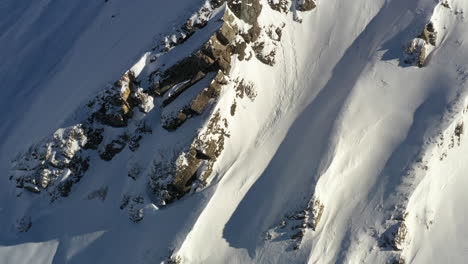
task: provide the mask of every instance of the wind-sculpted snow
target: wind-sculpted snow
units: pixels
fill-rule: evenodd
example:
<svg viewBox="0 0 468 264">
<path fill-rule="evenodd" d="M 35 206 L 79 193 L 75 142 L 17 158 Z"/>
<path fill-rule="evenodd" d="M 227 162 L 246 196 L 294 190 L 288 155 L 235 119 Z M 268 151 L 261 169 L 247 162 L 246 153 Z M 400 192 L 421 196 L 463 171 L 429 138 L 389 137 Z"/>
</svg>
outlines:
<svg viewBox="0 0 468 264">
<path fill-rule="evenodd" d="M 0 252 L 0 263 L 465 263 L 466 209 L 465 175 L 468 69 L 466 2 L 461 0 L 355 0 L 200 0 L 194 1 L 104 0 L 91 3 L 6 0 L 0 7 L 0 25 L 2 97 L 1 153 Z"/>
</svg>

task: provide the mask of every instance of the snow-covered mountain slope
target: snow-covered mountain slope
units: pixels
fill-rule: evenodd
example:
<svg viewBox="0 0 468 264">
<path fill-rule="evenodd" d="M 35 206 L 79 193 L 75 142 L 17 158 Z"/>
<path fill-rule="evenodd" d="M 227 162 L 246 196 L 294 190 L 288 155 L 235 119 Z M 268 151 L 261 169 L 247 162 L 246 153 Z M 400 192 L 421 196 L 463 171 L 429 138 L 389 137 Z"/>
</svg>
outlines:
<svg viewBox="0 0 468 264">
<path fill-rule="evenodd" d="M 464 125 L 468 120 L 468 23 L 465 17 L 468 5 L 465 0 L 354 0 L 205 0 L 161 1 L 137 0 L 67 1 L 6 1 L 0 4 L 1 78 L 2 82 L 0 142 L 0 263 L 465 263 L 468 256 L 466 238 L 466 179 Z"/>
</svg>

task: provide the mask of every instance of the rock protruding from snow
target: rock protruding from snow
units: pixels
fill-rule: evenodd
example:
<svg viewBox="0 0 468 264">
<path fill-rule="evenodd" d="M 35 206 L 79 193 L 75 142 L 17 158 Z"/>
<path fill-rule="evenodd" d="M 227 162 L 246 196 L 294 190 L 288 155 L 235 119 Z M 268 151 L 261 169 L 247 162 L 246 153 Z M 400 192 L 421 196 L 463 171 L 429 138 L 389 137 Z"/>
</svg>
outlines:
<svg viewBox="0 0 468 264">
<path fill-rule="evenodd" d="M 165 153 L 161 155 L 161 159 L 155 160 L 153 167 L 150 173 L 150 180 L 149 184 L 152 191 L 155 196 L 159 206 L 164 206 L 182 197 L 192 190 L 205 185 L 208 178 L 212 173 L 214 164 L 224 149 L 224 144 L 226 137 L 229 137 L 227 120 L 223 118 L 218 110 L 211 117 L 206 127 L 193 142 L 187 151 L 184 151 L 179 154 L 169 153 Z"/>
<path fill-rule="evenodd" d="M 268 0 L 268 3 L 271 8 L 276 11 L 284 13 L 288 13 L 290 9 L 291 3 L 289 0 Z"/>
<path fill-rule="evenodd" d="M 74 183 L 78 182 L 88 167 L 89 162 L 87 157 L 81 155 L 82 150 L 86 144 L 87 140 L 84 130 L 80 124 L 63 129 L 57 130 L 51 138 L 45 140 L 41 143 L 31 146 L 25 153 L 21 154 L 14 160 L 13 171 L 13 178 L 18 188 L 22 188 L 34 193 L 39 193 L 44 189 L 55 198 L 59 196 L 67 196 L 70 190 L 70 186 Z"/>
<path fill-rule="evenodd" d="M 423 67 L 425 63 L 427 54 L 426 43 L 425 41 L 419 38 L 415 38 L 404 48 L 405 56 L 404 62 L 407 64 L 416 65 L 419 67 Z"/>
<path fill-rule="evenodd" d="M 309 11 L 315 8 L 317 5 L 315 0 L 297 0 L 297 10 L 302 11 Z"/>
<path fill-rule="evenodd" d="M 437 33 L 434 26 L 433 22 L 429 22 L 424 28 L 422 33 L 416 38 L 410 41 L 404 48 L 404 63 L 412 65 L 416 65 L 421 68 L 425 65 L 426 59 L 430 53 L 436 45 L 437 39 Z"/>
<path fill-rule="evenodd" d="M 420 38 L 424 40 L 427 44 L 432 44 L 430 45 L 434 46 L 436 45 L 437 37 L 437 32 L 435 31 L 434 24 L 431 22 L 425 26 L 423 31 L 419 37 Z"/>
<path fill-rule="evenodd" d="M 386 231 L 381 235 L 380 247 L 390 249 L 397 251 L 401 251 L 404 247 L 407 239 L 408 228 L 405 222 L 407 216 L 406 212 L 402 217 L 398 217 L 394 219 L 387 221 L 387 225 L 388 227 Z"/>
<path fill-rule="evenodd" d="M 324 206 L 319 199 L 315 198 L 309 202 L 309 203 L 304 209 L 296 211 L 292 213 L 287 215 L 284 219 L 281 220 L 279 224 L 268 231 L 264 235 L 264 239 L 268 241 L 273 239 L 278 240 L 290 240 L 291 244 L 289 249 L 298 250 L 300 247 L 305 234 L 309 229 L 315 231 L 319 223 L 324 210 Z"/>
</svg>

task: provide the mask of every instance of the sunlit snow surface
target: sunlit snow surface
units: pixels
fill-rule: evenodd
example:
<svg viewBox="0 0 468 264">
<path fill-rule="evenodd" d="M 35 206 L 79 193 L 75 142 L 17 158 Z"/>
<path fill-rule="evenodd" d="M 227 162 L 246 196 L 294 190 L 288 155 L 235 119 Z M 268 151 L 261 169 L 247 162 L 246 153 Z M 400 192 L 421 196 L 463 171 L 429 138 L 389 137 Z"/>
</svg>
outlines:
<svg viewBox="0 0 468 264">
<path fill-rule="evenodd" d="M 160 210 L 151 205 L 145 207 L 145 219 L 136 225 L 118 208 L 123 191 L 128 189 L 127 168 L 135 163 L 146 163 L 154 144 L 182 144 L 170 141 L 172 136 L 167 132 L 161 136 L 166 142 L 160 143 L 157 137 L 143 141 L 138 155 L 124 152 L 109 163 L 95 162 L 72 195 L 49 207 L 28 202 L 29 192 L 17 199 L 14 184 L 8 180 L 11 160 L 19 151 L 51 134 L 59 128 L 69 126 L 75 112 L 107 84 L 117 79 L 132 66 L 141 71 L 141 59 L 157 40 L 180 26 L 204 4 L 203 0 L 119 0 L 99 1 L 3 0 L 0 4 L 0 118 L 0 263 L 159 263 L 174 251 L 186 263 L 385 263 L 395 252 L 380 246 L 379 241 L 399 208 L 408 213 L 405 222 L 409 231 L 400 255 L 409 263 L 466 263 L 468 258 L 468 193 L 465 189 L 468 184 L 468 146 L 464 135 L 450 144 L 456 127 L 461 122 L 467 123 L 468 69 L 468 0 L 449 0 L 449 9 L 432 0 L 320 0 L 316 9 L 302 15 L 302 23 L 295 22 L 291 13 L 285 15 L 269 9 L 266 0 L 260 18 L 261 24 L 285 24 L 275 66 L 271 67 L 254 60 L 235 63 L 231 73 L 244 76 L 255 84 L 258 95 L 254 103 L 239 102 L 237 114 L 229 120 L 230 137 L 225 150 L 216 164 L 216 173 L 209 187 Z M 281 221 L 285 215 L 302 208 L 314 195 L 324 204 L 324 211 L 316 231 L 308 230 L 298 251 L 287 250 L 287 241 L 265 241 L 262 236 Z M 402 46 L 417 35 L 429 20 L 435 22 L 438 32 L 437 44 L 423 69 L 401 64 Z M 19 233 L 15 228 L 16 218 L 26 214 L 32 217 L 33 227 L 26 233 Z M 109 189 L 106 201 L 86 199 L 87 194 L 106 185 Z M 218 104 L 230 105 L 230 90 L 223 92 Z M 197 126 L 191 120 L 186 126 Z"/>
</svg>

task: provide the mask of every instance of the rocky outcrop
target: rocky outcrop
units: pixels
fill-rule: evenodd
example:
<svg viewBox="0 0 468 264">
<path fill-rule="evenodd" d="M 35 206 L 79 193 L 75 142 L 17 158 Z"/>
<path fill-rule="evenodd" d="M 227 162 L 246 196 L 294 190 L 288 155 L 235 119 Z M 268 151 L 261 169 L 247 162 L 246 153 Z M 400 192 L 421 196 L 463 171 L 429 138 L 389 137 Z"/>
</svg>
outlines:
<svg viewBox="0 0 468 264">
<path fill-rule="evenodd" d="M 402 250 L 404 246 L 404 243 L 406 239 L 408 231 L 408 229 L 405 223 L 404 222 L 400 222 L 397 227 L 397 231 L 394 238 L 393 243 L 393 247 L 397 250 Z"/>
<path fill-rule="evenodd" d="M 112 160 L 114 156 L 121 152 L 126 146 L 128 140 L 128 136 L 122 136 L 117 139 L 111 141 L 111 143 L 107 144 L 104 148 L 99 154 L 102 160 L 108 161 Z"/>
<path fill-rule="evenodd" d="M 216 111 L 210 119 L 206 128 L 193 142 L 187 151 L 183 151 L 179 154 L 172 154 L 172 158 L 167 158 L 163 161 L 159 160 L 155 161 L 150 177 L 149 185 L 158 202 L 158 206 L 164 206 L 182 197 L 187 193 L 195 188 L 205 185 L 207 179 L 212 173 L 214 164 L 224 149 L 224 144 L 226 137 L 230 137 L 227 131 L 228 124 L 226 119 L 222 118 L 220 112 Z M 167 153 L 161 156 L 168 156 Z"/>
<path fill-rule="evenodd" d="M 161 96 L 171 89 L 177 88 L 175 93 L 165 100 L 164 106 L 170 103 L 182 93 L 204 78 L 207 73 L 221 71 L 226 74 L 231 70 L 231 56 L 234 54 L 239 54 L 243 52 L 236 49 L 238 45 L 234 41 L 237 35 L 238 29 L 234 23 L 234 19 L 230 13 L 226 12 L 223 18 L 224 22 L 218 31 L 198 50 L 191 55 L 172 66 L 162 73 L 157 71 L 152 74 L 151 79 L 156 80 L 150 91 L 157 96 Z"/>
<path fill-rule="evenodd" d="M 268 0 L 268 3 L 271 8 L 272 9 L 276 11 L 284 13 L 288 13 L 290 9 L 291 4 L 289 0 Z"/>
<path fill-rule="evenodd" d="M 404 49 L 405 55 L 404 63 L 412 65 L 416 65 L 420 68 L 424 66 L 426 60 L 427 52 L 426 44 L 424 40 L 417 38 L 411 41 Z"/>
<path fill-rule="evenodd" d="M 304 209 L 296 211 L 287 215 L 284 219 L 281 220 L 279 224 L 268 231 L 264 235 L 264 239 L 268 241 L 273 239 L 280 240 L 290 240 L 290 250 L 298 250 L 300 247 L 304 236 L 307 230 L 315 231 L 320 221 L 324 209 L 324 205 L 317 199 L 312 199 Z"/>
<path fill-rule="evenodd" d="M 262 5 L 261 5 L 259 0 L 246 0 L 242 1 L 232 0 L 227 0 L 227 4 L 230 9 L 235 15 L 238 18 L 251 25 L 259 24 L 257 19 L 259 16 L 262 10 Z"/>
<path fill-rule="evenodd" d="M 315 0 L 297 0 L 297 10 L 302 11 L 309 11 L 317 7 L 316 2 Z"/>
<path fill-rule="evenodd" d="M 388 248 L 397 251 L 401 251 L 405 244 L 407 239 L 408 229 L 405 223 L 405 220 L 408 214 L 404 213 L 406 214 L 401 217 L 397 217 L 391 220 L 387 221 L 387 225 L 388 227 L 386 231 L 381 235 L 380 244 L 380 248 Z"/>
<path fill-rule="evenodd" d="M 182 105 L 175 109 L 175 112 L 170 110 L 167 115 L 164 110 L 162 117 L 162 123 L 164 128 L 170 131 L 174 130 L 181 126 L 185 121 L 193 116 L 197 116 L 202 114 L 208 107 L 210 103 L 217 99 L 220 94 L 221 88 L 224 85 L 228 84 L 227 78 L 222 71 L 218 71 L 217 75 L 213 74 L 204 77 L 211 79 L 213 75 L 215 76 L 207 87 L 203 88 L 196 94 L 184 102 L 182 102 Z"/>
<path fill-rule="evenodd" d="M 131 90 L 135 90 L 136 80 L 132 72 L 127 72 L 120 80 L 114 83 L 113 87 L 107 89 L 101 96 L 96 99 L 97 102 L 91 102 L 92 106 L 97 103 L 100 108 L 92 115 L 103 124 L 115 127 L 123 127 L 127 126 L 128 120 L 131 118 L 133 105 L 130 99 Z"/>
<path fill-rule="evenodd" d="M 435 30 L 434 24 L 430 21 L 424 28 L 422 33 L 416 38 L 410 41 L 408 44 L 404 46 L 404 63 L 406 64 L 415 65 L 421 68 L 425 65 L 427 57 L 433 48 L 436 44 L 437 40 L 437 33 Z"/>
<path fill-rule="evenodd" d="M 104 187 L 102 187 L 90 193 L 87 197 L 88 200 L 98 199 L 102 201 L 104 201 L 106 199 L 108 191 L 108 187 L 106 186 Z"/>
<path fill-rule="evenodd" d="M 39 193 L 44 189 L 55 198 L 59 196 L 68 196 L 69 189 L 65 187 L 75 182 L 78 182 L 84 173 L 88 168 L 89 158 L 82 154 L 82 150 L 86 144 L 87 138 L 81 124 L 67 128 L 58 130 L 52 137 L 30 147 L 26 152 L 21 154 L 14 160 L 13 165 L 12 178 L 16 183 L 17 188 L 21 188 L 34 193 Z"/>
<path fill-rule="evenodd" d="M 145 171 L 149 177 L 149 189 L 160 205 L 167 204 L 182 197 L 189 192 L 205 185 L 213 172 L 215 163 L 225 148 L 225 140 L 229 137 L 228 122 L 219 108 L 213 111 L 216 102 L 222 92 L 223 87 L 231 85 L 236 89 L 236 100 L 246 98 L 253 101 L 257 95 L 253 84 L 230 75 L 234 61 L 257 59 L 265 64 L 274 65 L 276 42 L 281 41 L 281 28 L 261 27 L 258 18 L 264 8 L 259 0 L 233 1 L 212 0 L 173 34 L 163 38 L 147 57 L 145 70 L 128 70 L 115 82 L 109 85 L 95 96 L 76 116 L 81 117 L 72 126 L 58 130 L 50 137 L 31 147 L 14 160 L 11 178 L 22 191 L 51 195 L 51 201 L 68 196 L 89 168 L 92 157 L 100 157 L 96 162 L 110 162 L 121 152 L 139 150 L 141 139 L 152 133 L 155 122 L 146 118 L 147 114 L 159 114 L 155 107 L 161 109 L 161 125 L 168 131 L 178 130 L 190 118 L 199 116 L 200 128 L 184 134 L 186 145 L 175 147 L 164 154 L 164 158 L 153 162 L 152 168 Z M 189 42 L 192 35 L 205 27 L 213 32 L 202 45 L 193 48 L 194 52 L 179 60 L 168 65 L 157 63 L 160 56 L 171 56 L 170 52 L 178 45 Z M 141 221 L 145 197 L 133 196 L 123 200 L 121 207 L 128 209 L 133 222 Z M 89 194 L 88 199 L 105 199 L 108 190 L 101 189 Z M 216 8 L 225 8 L 221 21 L 213 21 L 212 16 Z M 135 181 L 139 181 L 141 172 L 147 168 L 140 168 L 139 172 L 129 171 L 128 176 Z M 213 23 L 218 28 L 206 27 L 208 23 Z M 232 116 L 237 111 L 231 106 Z"/>
<path fill-rule="evenodd" d="M 429 22 L 424 28 L 424 29 L 419 38 L 423 39 L 426 43 L 431 45 L 434 46 L 436 45 L 437 37 L 437 33 L 432 22 Z"/>
</svg>

